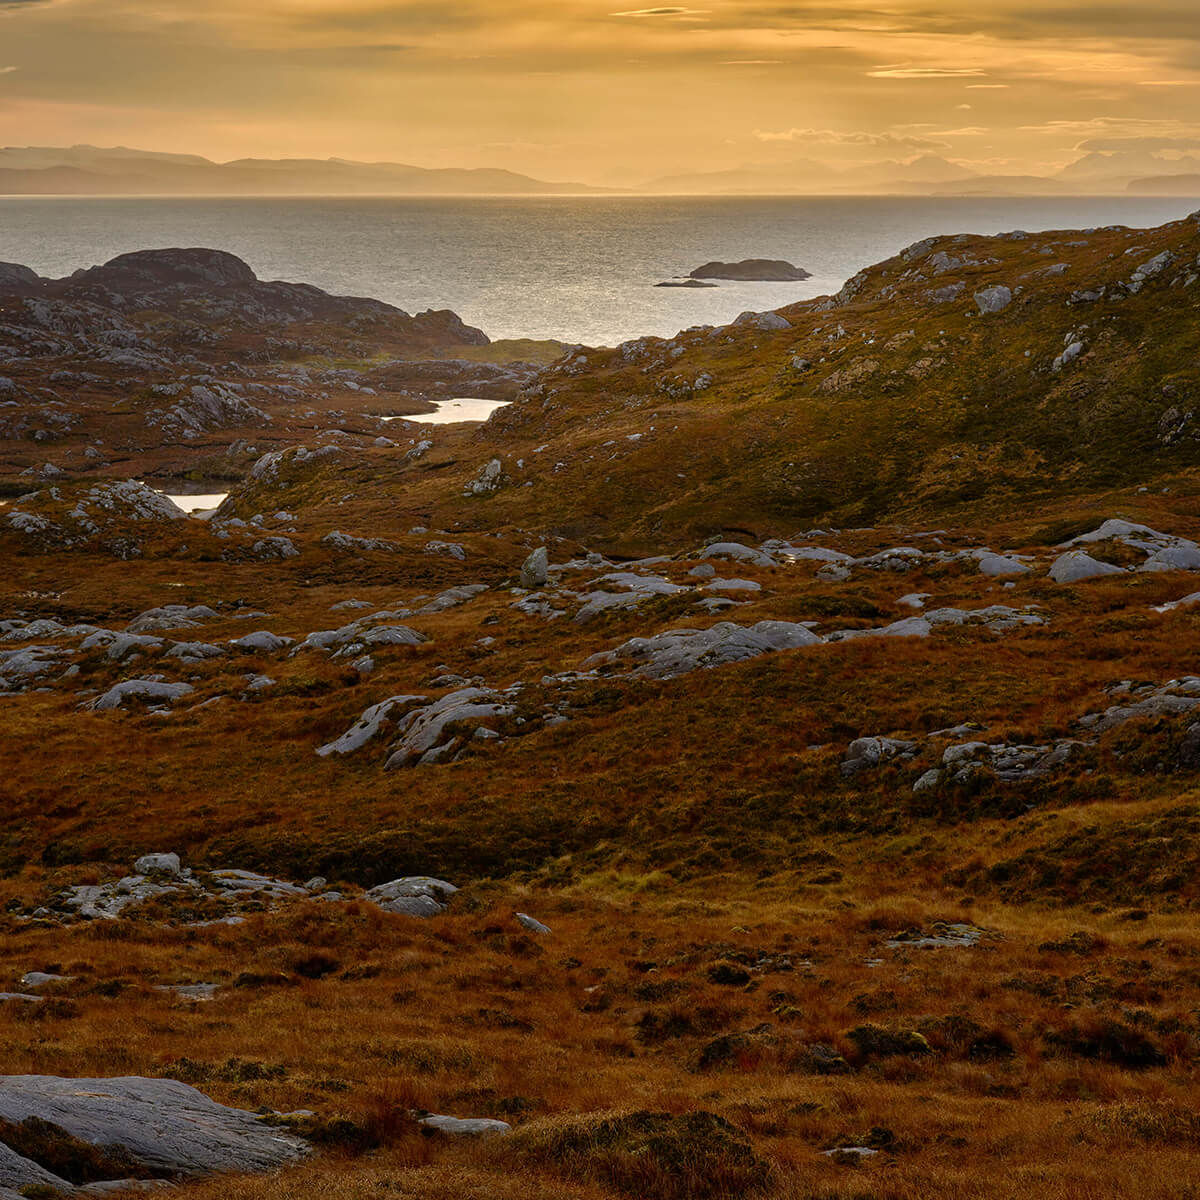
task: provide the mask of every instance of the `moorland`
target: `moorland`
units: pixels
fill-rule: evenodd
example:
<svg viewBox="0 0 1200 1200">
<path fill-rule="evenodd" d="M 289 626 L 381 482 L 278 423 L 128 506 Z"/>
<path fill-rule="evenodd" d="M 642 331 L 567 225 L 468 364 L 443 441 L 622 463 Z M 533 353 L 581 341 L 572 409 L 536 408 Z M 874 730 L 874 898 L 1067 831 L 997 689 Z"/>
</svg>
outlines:
<svg viewBox="0 0 1200 1200">
<path fill-rule="evenodd" d="M 836 295 L 615 348 L 492 342 L 450 313 L 417 313 L 257 278 L 220 251 L 146 251 L 56 282 L 0 265 L 0 711 L 4 717 L 0 1039 L 6 1075 L 179 1080 L 300 1146 L 270 1173 L 200 1174 L 119 1156 L 99 1162 L 71 1131 L 2 1118 L 0 1144 L 72 1189 L 119 1178 L 138 1188 L 168 1176 L 185 1197 L 642 1198 L 1184 1197 L 1198 1194 L 1200 755 L 1200 440 L 1200 219 L 1160 227 L 932 238 L 858 274 Z M 460 395 L 508 402 L 485 422 L 434 426 L 411 420 Z M 189 516 L 169 498 L 192 490 L 225 496 L 208 516 Z M 14 1194 L 54 1195 L 58 1184 L 18 1182 Z"/>
</svg>

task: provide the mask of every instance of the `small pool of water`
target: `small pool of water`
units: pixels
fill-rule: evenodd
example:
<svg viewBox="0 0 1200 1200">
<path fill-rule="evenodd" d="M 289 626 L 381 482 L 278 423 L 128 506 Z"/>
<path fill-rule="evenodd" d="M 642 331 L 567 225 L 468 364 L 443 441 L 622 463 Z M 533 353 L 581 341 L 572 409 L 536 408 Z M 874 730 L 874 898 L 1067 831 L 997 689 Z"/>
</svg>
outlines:
<svg viewBox="0 0 1200 1200">
<path fill-rule="evenodd" d="M 425 424 L 439 425 L 462 422 L 485 422 L 496 410 L 508 406 L 509 402 L 475 398 L 452 398 L 444 401 L 435 401 L 436 411 L 432 413 L 424 413 L 395 417 L 383 417 L 387 421 L 402 420 Z"/>
<path fill-rule="evenodd" d="M 159 494 L 164 496 L 189 515 L 203 519 L 211 515 L 228 496 L 229 492 L 213 492 L 208 490 L 214 481 L 204 481 L 190 482 L 183 480 L 174 480 L 166 487 L 159 487 L 147 480 L 138 480 Z"/>
<path fill-rule="evenodd" d="M 162 494 L 172 501 L 188 515 L 201 518 L 209 516 L 227 497 L 229 493 L 191 494 L 183 495 L 164 492 Z"/>
</svg>

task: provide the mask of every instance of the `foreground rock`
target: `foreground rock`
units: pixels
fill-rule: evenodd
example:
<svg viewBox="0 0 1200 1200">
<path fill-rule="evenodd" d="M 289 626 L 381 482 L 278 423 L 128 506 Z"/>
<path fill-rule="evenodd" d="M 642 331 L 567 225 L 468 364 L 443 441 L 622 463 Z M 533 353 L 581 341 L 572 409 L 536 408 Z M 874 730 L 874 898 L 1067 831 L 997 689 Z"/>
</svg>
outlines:
<svg viewBox="0 0 1200 1200">
<path fill-rule="evenodd" d="M 22 1143 L 22 1122 L 48 1122 L 54 1128 L 37 1127 L 38 1137 L 29 1137 L 29 1157 L 7 1144 L 0 1145 L 0 1188 L 14 1195 L 34 1195 L 33 1189 L 53 1188 L 64 1194 L 75 1193 L 77 1185 L 153 1178 L 166 1179 L 230 1172 L 272 1171 L 300 1158 L 308 1151 L 304 1141 L 265 1124 L 253 1113 L 220 1105 L 195 1089 L 176 1080 L 140 1078 L 80 1079 L 30 1075 L 0 1077 L 0 1120 L 8 1124 L 3 1133 L 8 1143 Z M 74 1176 L 66 1179 L 36 1160 L 50 1157 L 45 1148 L 53 1140 L 57 1169 Z"/>
</svg>

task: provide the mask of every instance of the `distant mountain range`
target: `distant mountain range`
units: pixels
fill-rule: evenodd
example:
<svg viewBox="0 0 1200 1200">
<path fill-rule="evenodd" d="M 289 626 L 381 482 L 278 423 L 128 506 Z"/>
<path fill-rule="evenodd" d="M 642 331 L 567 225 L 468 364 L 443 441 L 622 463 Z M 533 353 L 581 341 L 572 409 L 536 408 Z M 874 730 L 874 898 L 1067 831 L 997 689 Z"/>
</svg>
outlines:
<svg viewBox="0 0 1200 1200">
<path fill-rule="evenodd" d="M 462 195 L 595 193 L 606 190 L 571 182 L 548 182 L 501 169 L 432 169 L 393 163 L 368 163 L 339 159 L 242 159 L 220 164 L 199 156 L 159 153 L 119 147 L 101 148 L 83 145 L 66 148 L 0 148 L 0 194 L 139 194 L 214 195 L 309 194 Z"/>
<path fill-rule="evenodd" d="M 936 155 L 922 155 L 906 161 L 888 161 L 838 169 L 806 158 L 786 163 L 666 176 L 650 181 L 640 190 L 676 194 L 854 194 L 873 193 L 920 195 L 1047 195 L 1108 194 L 1132 191 L 1142 194 L 1200 195 L 1200 156 L 1187 155 L 1171 160 L 1145 151 L 1125 150 L 1110 152 L 1091 152 L 1050 175 L 1014 175 L 984 174 Z"/>
<path fill-rule="evenodd" d="M 934 154 L 839 168 L 811 159 L 663 176 L 627 189 L 602 188 L 575 182 L 542 180 L 502 169 L 430 168 L 387 162 L 360 162 L 343 159 L 242 159 L 221 163 L 193 155 L 80 145 L 67 148 L 44 147 L 0 148 L 0 195 L 68 194 L 79 195 L 497 195 L 612 194 L 621 190 L 653 194 L 742 195 L 765 194 L 895 194 L 921 196 L 1114 194 L 1128 191 L 1141 195 L 1200 196 L 1200 155 L 1188 154 L 1170 159 L 1142 149 L 1090 152 L 1050 175 L 988 175 Z"/>
</svg>

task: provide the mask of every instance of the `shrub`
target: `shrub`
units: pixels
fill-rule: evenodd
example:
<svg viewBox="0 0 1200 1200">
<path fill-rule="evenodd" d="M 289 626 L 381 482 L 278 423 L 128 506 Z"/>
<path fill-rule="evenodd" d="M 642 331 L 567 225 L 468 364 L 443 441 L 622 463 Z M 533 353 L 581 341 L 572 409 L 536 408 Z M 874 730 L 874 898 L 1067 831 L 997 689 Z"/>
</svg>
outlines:
<svg viewBox="0 0 1200 1200">
<path fill-rule="evenodd" d="M 76 1137 L 58 1125 L 37 1117 L 30 1117 L 18 1123 L 0 1119 L 0 1141 L 18 1154 L 34 1162 L 61 1178 L 78 1185 L 113 1179 L 144 1179 L 152 1177 L 152 1173 L 123 1147 L 94 1145 Z"/>
<path fill-rule="evenodd" d="M 740 1130 L 719 1116 L 702 1111 L 678 1115 L 645 1112 L 592 1114 L 535 1121 L 516 1130 L 504 1149 L 525 1161 L 550 1165 L 568 1176 L 605 1182 L 628 1195 L 666 1200 L 711 1200 L 744 1196 L 765 1187 L 771 1171 Z"/>
</svg>

